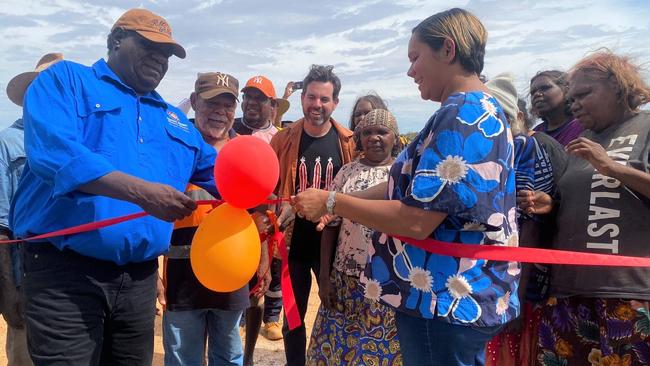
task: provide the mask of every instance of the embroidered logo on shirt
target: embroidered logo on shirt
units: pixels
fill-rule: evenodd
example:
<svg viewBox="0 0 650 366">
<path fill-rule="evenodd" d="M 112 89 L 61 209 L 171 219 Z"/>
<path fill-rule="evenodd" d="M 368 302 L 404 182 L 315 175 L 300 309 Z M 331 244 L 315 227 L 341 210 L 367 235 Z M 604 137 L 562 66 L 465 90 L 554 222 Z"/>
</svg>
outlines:
<svg viewBox="0 0 650 366">
<path fill-rule="evenodd" d="M 167 111 L 167 119 L 169 124 L 173 126 L 181 129 L 186 132 L 188 132 L 189 128 L 187 124 L 182 123 L 177 115 L 172 111 Z"/>
</svg>

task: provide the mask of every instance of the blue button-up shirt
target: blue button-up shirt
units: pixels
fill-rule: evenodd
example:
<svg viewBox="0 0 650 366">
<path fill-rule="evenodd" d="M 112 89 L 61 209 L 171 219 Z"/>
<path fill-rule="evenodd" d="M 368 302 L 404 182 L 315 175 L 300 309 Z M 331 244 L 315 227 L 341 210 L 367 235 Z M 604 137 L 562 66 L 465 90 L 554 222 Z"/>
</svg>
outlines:
<svg viewBox="0 0 650 366">
<path fill-rule="evenodd" d="M 80 186 L 93 181 L 111 172 L 118 171 L 152 182 L 167 184 L 182 192 L 189 181 L 217 195 L 213 173 L 216 150 L 202 139 L 201 135 L 180 110 L 167 103 L 154 91 L 142 96 L 121 81 L 104 60 L 100 59 L 91 68 L 68 61 L 59 62 L 40 74 L 28 89 L 24 102 L 25 143 L 27 163 L 12 205 L 9 224 L 17 237 L 25 237 L 141 211 L 135 204 L 102 196 L 86 194 L 76 190 Z M 90 232 L 48 239 L 59 248 L 69 248 L 83 255 L 121 264 L 149 260 L 157 257 L 168 249 L 172 228 L 171 224 L 149 216 Z"/>
<path fill-rule="evenodd" d="M 26 161 L 24 143 L 24 131 L 22 119 L 18 119 L 8 128 L 0 132 L 0 228 L 9 229 L 9 217 L 10 205 L 15 192 Z"/>
<path fill-rule="evenodd" d="M 9 217 L 10 205 L 17 188 L 26 160 L 24 145 L 24 131 L 22 119 L 18 119 L 8 128 L 0 132 L 0 228 L 9 230 Z M 18 244 L 11 245 L 12 269 L 16 286 L 21 285 L 20 258 Z"/>
</svg>

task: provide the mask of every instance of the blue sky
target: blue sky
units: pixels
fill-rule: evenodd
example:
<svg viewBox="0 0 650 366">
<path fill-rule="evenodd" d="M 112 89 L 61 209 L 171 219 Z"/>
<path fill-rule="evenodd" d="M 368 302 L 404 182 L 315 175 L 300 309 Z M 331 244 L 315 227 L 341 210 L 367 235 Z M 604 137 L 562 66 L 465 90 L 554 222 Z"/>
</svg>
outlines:
<svg viewBox="0 0 650 366">
<path fill-rule="evenodd" d="M 520 95 L 525 95 L 530 77 L 540 70 L 552 68 L 567 69 L 588 52 L 603 46 L 634 57 L 640 62 L 650 62 L 650 0 L 624 1 L 572 0 L 525 1 L 467 0 L 432 1 L 408 0 L 307 1 L 151 0 L 138 2 L 121 0 L 98 0 L 91 2 L 72 0 L 31 1 L 27 0 L 4 0 L 0 12 L 0 87 L 5 90 L 7 82 L 16 74 L 33 69 L 38 59 L 47 52 L 64 52 L 65 58 L 89 65 L 106 54 L 106 36 L 115 20 L 126 10 L 133 7 L 145 7 L 167 18 L 173 29 L 174 37 L 187 49 L 188 57 L 183 60 L 172 57 L 167 75 L 157 90 L 172 104 L 190 95 L 197 72 L 220 71 L 232 74 L 243 84 L 251 76 L 262 74 L 272 79 L 279 95 L 288 81 L 302 79 L 312 63 L 332 64 L 342 81 L 340 103 L 333 116 L 338 120 L 347 124 L 355 97 L 372 90 L 386 99 L 403 132 L 418 131 L 438 106 L 434 103 L 421 101 L 416 85 L 406 75 L 408 64 L 406 48 L 411 29 L 427 16 L 454 6 L 470 9 L 482 20 L 489 33 L 484 72 L 488 77 L 507 71 L 516 75 Z M 0 127 L 4 128 L 21 115 L 21 110 L 5 97 L 0 99 Z M 298 119 L 302 113 L 297 92 L 290 99 L 292 105 L 285 119 Z"/>
</svg>

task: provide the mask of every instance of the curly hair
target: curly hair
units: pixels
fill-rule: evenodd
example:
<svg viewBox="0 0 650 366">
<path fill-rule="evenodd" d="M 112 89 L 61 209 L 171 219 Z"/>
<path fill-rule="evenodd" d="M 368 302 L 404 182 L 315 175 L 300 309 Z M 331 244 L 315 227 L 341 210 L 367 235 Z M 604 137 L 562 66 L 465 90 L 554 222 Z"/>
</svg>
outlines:
<svg viewBox="0 0 650 366">
<path fill-rule="evenodd" d="M 341 87 L 341 83 L 339 78 L 333 71 L 334 66 L 330 65 L 319 65 L 313 64 L 310 69 L 307 75 L 303 80 L 303 86 L 302 93 L 304 94 L 307 88 L 308 84 L 315 81 L 325 83 L 330 82 L 333 86 L 333 98 L 338 99 L 339 94 Z"/>
<path fill-rule="evenodd" d="M 629 111 L 636 111 L 643 105 L 650 102 L 650 88 L 641 75 L 642 70 L 641 67 L 633 63 L 630 57 L 617 55 L 608 49 L 600 49 L 585 57 L 578 62 L 569 72 L 569 82 L 576 73 L 582 73 L 590 77 L 602 80 L 611 80 L 617 89 L 618 102 L 622 105 Z"/>
</svg>

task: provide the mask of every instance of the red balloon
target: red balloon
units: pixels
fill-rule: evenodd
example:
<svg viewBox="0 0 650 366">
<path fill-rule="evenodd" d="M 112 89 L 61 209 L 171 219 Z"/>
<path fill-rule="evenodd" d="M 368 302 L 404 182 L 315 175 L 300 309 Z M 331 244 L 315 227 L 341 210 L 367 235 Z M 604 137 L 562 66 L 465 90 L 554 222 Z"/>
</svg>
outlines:
<svg viewBox="0 0 650 366">
<path fill-rule="evenodd" d="M 215 162 L 214 173 L 217 188 L 224 201 L 235 207 L 246 209 L 254 207 L 264 202 L 276 187 L 279 177 L 279 164 L 276 154 L 269 144 L 254 136 L 238 136 L 225 144 L 219 151 Z"/>
</svg>

